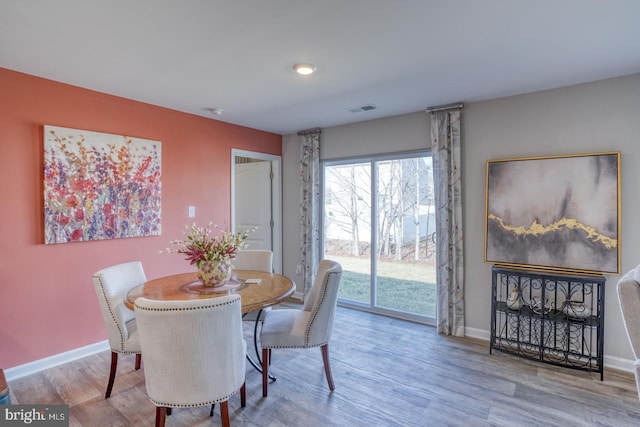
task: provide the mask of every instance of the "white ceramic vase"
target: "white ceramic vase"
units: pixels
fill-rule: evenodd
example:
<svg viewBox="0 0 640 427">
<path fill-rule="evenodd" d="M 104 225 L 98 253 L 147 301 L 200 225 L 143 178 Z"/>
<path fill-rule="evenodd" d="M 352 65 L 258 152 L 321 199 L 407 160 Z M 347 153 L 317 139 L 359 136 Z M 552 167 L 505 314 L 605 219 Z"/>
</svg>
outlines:
<svg viewBox="0 0 640 427">
<path fill-rule="evenodd" d="M 566 300 L 563 306 L 562 310 L 568 317 L 576 319 L 584 319 L 591 316 L 591 311 L 587 305 L 580 301 L 576 301 Z"/>
<path fill-rule="evenodd" d="M 506 302 L 508 308 L 514 310 L 518 310 L 522 307 L 523 303 L 523 300 L 517 287 L 514 287 L 509 296 Z"/>
</svg>

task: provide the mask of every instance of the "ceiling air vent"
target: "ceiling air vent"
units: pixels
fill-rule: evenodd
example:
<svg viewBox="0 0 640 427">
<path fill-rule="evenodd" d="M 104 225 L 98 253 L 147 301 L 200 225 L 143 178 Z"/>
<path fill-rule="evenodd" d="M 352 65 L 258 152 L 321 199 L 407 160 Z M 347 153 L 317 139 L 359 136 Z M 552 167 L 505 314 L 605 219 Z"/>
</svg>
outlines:
<svg viewBox="0 0 640 427">
<path fill-rule="evenodd" d="M 379 107 L 373 104 L 368 104 L 364 105 L 352 108 L 348 108 L 348 112 L 349 111 L 353 113 L 363 112 L 380 109 L 379 108 Z"/>
</svg>

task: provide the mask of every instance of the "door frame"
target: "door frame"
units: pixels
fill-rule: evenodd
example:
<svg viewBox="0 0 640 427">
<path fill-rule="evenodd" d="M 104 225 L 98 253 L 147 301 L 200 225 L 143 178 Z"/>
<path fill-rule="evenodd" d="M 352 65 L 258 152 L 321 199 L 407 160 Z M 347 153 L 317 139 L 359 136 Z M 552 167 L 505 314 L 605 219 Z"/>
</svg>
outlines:
<svg viewBox="0 0 640 427">
<path fill-rule="evenodd" d="M 280 156 L 237 149 L 231 149 L 231 228 L 234 233 L 236 231 L 235 216 L 235 166 L 237 157 L 242 157 L 265 161 L 270 161 L 273 175 L 271 193 L 272 195 L 271 204 L 273 224 L 272 234 L 273 244 L 273 267 L 275 273 L 282 274 L 282 197 L 281 190 L 282 186 L 281 182 L 282 178 L 281 165 L 282 160 Z"/>
</svg>

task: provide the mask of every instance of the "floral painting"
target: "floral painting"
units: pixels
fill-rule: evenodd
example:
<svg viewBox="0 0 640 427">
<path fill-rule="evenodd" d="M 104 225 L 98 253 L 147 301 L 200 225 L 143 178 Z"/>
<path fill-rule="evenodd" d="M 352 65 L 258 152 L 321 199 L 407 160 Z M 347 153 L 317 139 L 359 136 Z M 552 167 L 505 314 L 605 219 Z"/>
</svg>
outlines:
<svg viewBox="0 0 640 427">
<path fill-rule="evenodd" d="M 44 129 L 44 219 L 46 244 L 160 235 L 161 229 L 161 143 L 157 141 L 46 125 Z"/>
</svg>

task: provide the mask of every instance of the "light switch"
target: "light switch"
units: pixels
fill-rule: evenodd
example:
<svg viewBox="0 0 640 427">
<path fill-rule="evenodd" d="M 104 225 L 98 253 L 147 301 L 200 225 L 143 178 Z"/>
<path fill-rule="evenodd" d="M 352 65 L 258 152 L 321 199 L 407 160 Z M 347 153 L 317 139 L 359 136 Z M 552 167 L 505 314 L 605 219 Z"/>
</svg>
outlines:
<svg viewBox="0 0 640 427">
<path fill-rule="evenodd" d="M 194 218 L 195 216 L 195 206 L 189 206 L 188 209 L 188 217 L 190 218 Z"/>
</svg>

